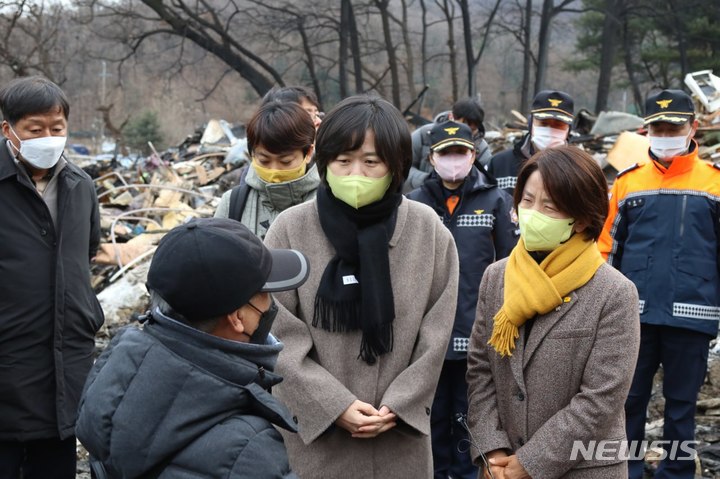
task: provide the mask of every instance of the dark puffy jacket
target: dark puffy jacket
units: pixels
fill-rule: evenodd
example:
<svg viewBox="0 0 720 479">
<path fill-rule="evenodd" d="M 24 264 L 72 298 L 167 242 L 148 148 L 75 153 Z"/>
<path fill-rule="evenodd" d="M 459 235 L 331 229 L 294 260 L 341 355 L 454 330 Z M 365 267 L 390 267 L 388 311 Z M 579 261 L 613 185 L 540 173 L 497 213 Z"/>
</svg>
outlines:
<svg viewBox="0 0 720 479">
<path fill-rule="evenodd" d="M 529 132 L 515 143 L 513 148 L 502 151 L 492 156 L 487 167 L 488 171 L 497 181 L 498 187 L 502 189 L 511 196 L 513 195 L 517 179 L 518 174 L 523 164 L 529 157 L 525 155 L 523 148 L 529 140 Z M 534 152 L 531 144 L 529 149 Z"/>
<path fill-rule="evenodd" d="M 459 191 L 460 200 L 451 216 L 445 205 L 445 197 L 440 179 L 434 171 L 421 187 L 408 195 L 410 199 L 424 203 L 432 207 L 454 237 L 460 261 L 460 277 L 458 295 L 458 303 L 451 340 L 446 356 L 447 360 L 464 359 L 467 353 L 468 340 L 473 326 L 478 298 L 478 288 L 484 272 L 488 265 L 497 260 L 508 256 L 515 245 L 519 236 L 518 225 L 513 221 L 511 197 L 498 188 L 494 181 L 474 166 Z"/>
<path fill-rule="evenodd" d="M 291 472 L 282 438 L 272 424 L 296 432 L 295 422 L 286 408 L 266 390 L 282 380 L 272 372 L 282 344 L 270 336 L 267 345 L 258 345 L 230 341 L 206 334 L 168 318 L 156 312 L 143 328 L 128 327 L 115 337 L 109 349 L 102 354 L 91 371 L 80 406 L 76 434 L 95 460 L 93 468 L 100 477 L 117 478 L 155 477 L 164 478 L 296 478 Z"/>
<path fill-rule="evenodd" d="M 46 438 L 67 438 L 73 434 L 78 402 L 88 371 L 92 365 L 94 348 L 94 335 L 104 321 L 102 310 L 91 287 L 89 259 L 96 253 L 100 234 L 98 204 L 93 182 L 81 169 L 69 163 L 58 172 L 57 223 L 55 227 L 47 206 L 27 176 L 19 170 L 8 150 L 6 140 L 0 144 L 0 312 L 0 441 L 24 441 Z"/>
</svg>

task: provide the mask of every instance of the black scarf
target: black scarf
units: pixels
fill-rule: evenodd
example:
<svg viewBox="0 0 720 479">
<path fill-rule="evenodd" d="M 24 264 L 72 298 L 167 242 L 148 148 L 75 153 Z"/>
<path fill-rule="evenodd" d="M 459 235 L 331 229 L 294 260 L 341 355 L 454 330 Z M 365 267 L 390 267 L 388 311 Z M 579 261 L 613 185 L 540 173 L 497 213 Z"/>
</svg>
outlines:
<svg viewBox="0 0 720 479">
<path fill-rule="evenodd" d="M 322 184 L 317 191 L 319 217 L 322 229 L 336 251 L 336 255 L 328 264 L 321 279 L 315 301 L 312 325 L 328 331 L 337 332 L 362 330 L 360 357 L 368 364 L 374 364 L 378 356 L 391 351 L 393 347 L 393 322 L 395 313 L 389 264 L 389 241 L 394 230 L 397 208 L 402 198 L 402 194 L 389 192 L 379 201 L 363 207 L 355 209 L 334 197 L 328 186 Z"/>
</svg>

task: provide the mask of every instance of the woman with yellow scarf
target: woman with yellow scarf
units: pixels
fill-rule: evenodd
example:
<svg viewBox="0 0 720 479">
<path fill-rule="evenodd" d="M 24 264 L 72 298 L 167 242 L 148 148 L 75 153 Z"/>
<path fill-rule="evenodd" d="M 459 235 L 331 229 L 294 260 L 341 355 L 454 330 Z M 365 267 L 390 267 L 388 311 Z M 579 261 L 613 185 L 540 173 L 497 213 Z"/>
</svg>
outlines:
<svg viewBox="0 0 720 479">
<path fill-rule="evenodd" d="M 639 347 L 638 293 L 631 282 L 603 261 L 596 244 L 608 211 L 607 183 L 601 169 L 589 155 L 574 147 L 548 148 L 529 159 L 519 174 L 514 200 L 522 236 L 509 257 L 488 267 L 481 283 L 476 316 L 468 351 L 469 421 L 474 463 L 485 467 L 485 478 L 526 479 L 570 478 L 574 479 L 627 478 L 627 449 L 623 406 L 630 386 Z"/>
</svg>

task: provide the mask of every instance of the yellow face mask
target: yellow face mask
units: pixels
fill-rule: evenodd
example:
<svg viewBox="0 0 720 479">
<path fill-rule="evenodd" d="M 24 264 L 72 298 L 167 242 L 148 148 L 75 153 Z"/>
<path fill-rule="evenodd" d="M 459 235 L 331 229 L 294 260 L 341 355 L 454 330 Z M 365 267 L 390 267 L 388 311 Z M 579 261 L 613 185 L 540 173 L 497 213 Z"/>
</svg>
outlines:
<svg viewBox="0 0 720 479">
<path fill-rule="evenodd" d="M 307 165 L 307 158 L 306 156 L 298 167 L 290 169 L 282 169 L 284 170 L 266 168 L 259 165 L 254 157 L 251 164 L 259 178 L 268 183 L 281 183 L 291 181 L 300 178 L 305 174 Z"/>
<path fill-rule="evenodd" d="M 360 175 L 340 176 L 334 175 L 329 168 L 326 171 L 326 179 L 333 194 L 336 198 L 357 209 L 380 200 L 383 198 L 392 181 L 392 176 L 389 172 L 384 176 L 380 178 L 365 177 Z"/>
</svg>

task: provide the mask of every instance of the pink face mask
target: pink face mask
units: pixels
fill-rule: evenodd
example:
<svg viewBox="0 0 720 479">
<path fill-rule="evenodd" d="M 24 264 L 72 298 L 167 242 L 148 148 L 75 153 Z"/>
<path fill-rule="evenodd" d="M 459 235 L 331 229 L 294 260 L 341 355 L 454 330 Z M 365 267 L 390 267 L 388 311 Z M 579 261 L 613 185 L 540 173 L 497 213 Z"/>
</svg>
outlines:
<svg viewBox="0 0 720 479">
<path fill-rule="evenodd" d="M 435 165 L 435 170 L 442 179 L 449 182 L 455 182 L 463 180 L 468 174 L 472 166 L 473 151 L 469 151 L 464 154 L 450 154 L 440 155 L 433 152 L 433 161 Z"/>
</svg>

